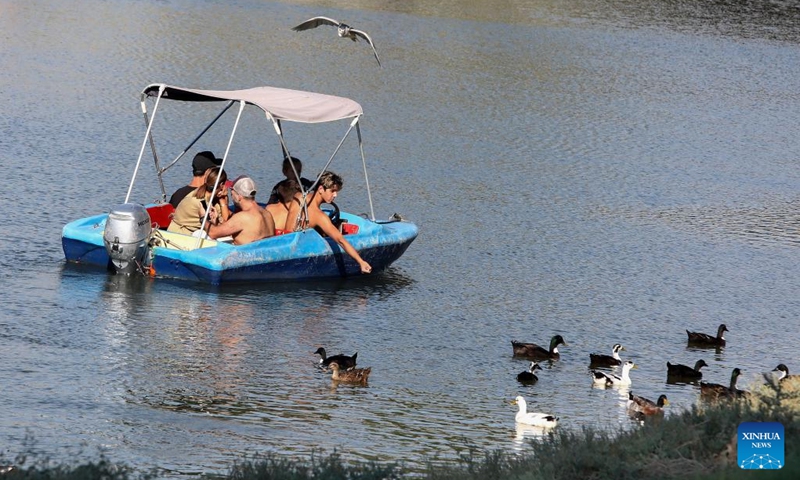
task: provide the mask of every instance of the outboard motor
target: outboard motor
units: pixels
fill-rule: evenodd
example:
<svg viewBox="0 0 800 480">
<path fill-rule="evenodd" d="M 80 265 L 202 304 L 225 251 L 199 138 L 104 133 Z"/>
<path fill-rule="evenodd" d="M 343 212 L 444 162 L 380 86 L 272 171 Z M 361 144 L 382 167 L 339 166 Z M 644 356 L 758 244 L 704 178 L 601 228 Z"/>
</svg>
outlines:
<svg viewBox="0 0 800 480">
<path fill-rule="evenodd" d="M 139 204 L 131 203 L 115 205 L 108 215 L 103 236 L 106 250 L 117 273 L 130 274 L 135 272 L 142 263 L 147 252 L 148 242 L 151 232 L 151 219 L 145 207 Z"/>
</svg>

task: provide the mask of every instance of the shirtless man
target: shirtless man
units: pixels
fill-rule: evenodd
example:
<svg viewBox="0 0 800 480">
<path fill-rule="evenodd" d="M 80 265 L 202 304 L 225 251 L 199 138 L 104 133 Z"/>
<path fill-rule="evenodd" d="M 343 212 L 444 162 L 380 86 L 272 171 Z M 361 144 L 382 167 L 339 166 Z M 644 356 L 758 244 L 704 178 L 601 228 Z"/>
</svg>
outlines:
<svg viewBox="0 0 800 480">
<path fill-rule="evenodd" d="M 355 260 L 359 265 L 362 273 L 370 273 L 372 269 L 368 262 L 363 260 L 359 254 L 332 223 L 330 219 L 320 208 L 321 203 L 330 203 L 334 201 L 343 185 L 343 179 L 333 172 L 327 171 L 321 175 L 317 188 L 307 200 L 307 217 L 304 222 L 305 213 L 299 203 L 292 203 L 289 210 L 285 229 L 289 232 L 297 230 L 302 227 L 319 229 L 343 248 L 345 252 Z"/>
<path fill-rule="evenodd" d="M 275 189 L 277 197 L 277 202 L 266 205 L 266 209 L 272 216 L 276 229 L 276 234 L 280 234 L 285 233 L 285 228 L 289 210 L 292 203 L 299 203 L 301 191 L 300 187 L 295 180 L 285 179 L 277 184 Z"/>
<path fill-rule="evenodd" d="M 255 200 L 256 190 L 253 180 L 247 176 L 240 176 L 232 183 L 231 196 L 238 210 L 226 221 L 218 225 L 211 225 L 208 231 L 209 238 L 216 239 L 221 237 L 232 236 L 234 245 L 242 245 L 273 236 L 275 227 L 271 214 L 258 205 Z M 215 216 L 212 209 L 209 216 Z"/>
</svg>

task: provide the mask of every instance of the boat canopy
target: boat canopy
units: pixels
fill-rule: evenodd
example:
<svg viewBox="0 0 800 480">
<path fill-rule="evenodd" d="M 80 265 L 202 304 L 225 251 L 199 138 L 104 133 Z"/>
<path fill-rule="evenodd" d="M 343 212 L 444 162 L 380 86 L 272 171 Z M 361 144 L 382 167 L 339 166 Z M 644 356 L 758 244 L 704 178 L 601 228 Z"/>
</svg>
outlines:
<svg viewBox="0 0 800 480">
<path fill-rule="evenodd" d="M 160 84 L 151 84 L 142 91 L 142 96 L 159 97 L 159 90 L 164 89 L 160 98 L 191 102 L 207 102 L 226 101 L 243 102 L 257 106 L 274 119 L 303 123 L 320 123 L 340 120 L 361 116 L 363 112 L 360 104 L 348 98 L 297 90 L 265 86 L 233 91 L 191 89 Z"/>
</svg>

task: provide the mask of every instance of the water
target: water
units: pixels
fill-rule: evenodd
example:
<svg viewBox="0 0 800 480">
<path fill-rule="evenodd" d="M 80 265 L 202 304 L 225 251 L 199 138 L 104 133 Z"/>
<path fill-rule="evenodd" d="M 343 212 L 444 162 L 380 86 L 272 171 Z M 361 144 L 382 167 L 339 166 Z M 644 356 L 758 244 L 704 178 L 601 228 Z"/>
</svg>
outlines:
<svg viewBox="0 0 800 480">
<path fill-rule="evenodd" d="M 742 387 L 782 362 L 798 371 L 798 189 L 796 126 L 800 121 L 800 54 L 797 9 L 774 4 L 746 10 L 737 2 L 531 2 L 435 2 L 431 5 L 403 2 L 290 2 L 88 1 L 78 4 L 0 1 L 0 92 L 5 100 L 0 121 L 0 162 L 6 175 L 5 226 L 1 235 L 0 364 L 4 401 L 0 403 L 0 443 L 7 458 L 30 447 L 60 462 L 106 455 L 142 469 L 159 468 L 168 478 L 223 471 L 242 455 L 273 452 L 299 457 L 336 449 L 348 459 L 399 460 L 414 468 L 431 458 L 452 458 L 468 447 L 520 451 L 536 431 L 515 428 L 510 400 L 522 393 L 532 409 L 558 414 L 563 428 L 635 428 L 622 407 L 626 392 L 593 389 L 587 372 L 588 354 L 622 343 L 639 368 L 633 371 L 633 392 L 652 398 L 667 393 L 673 413 L 697 403 L 697 387 L 665 384 L 666 362 L 691 364 L 703 357 L 705 379 L 726 384 L 734 367 L 743 368 Z M 217 288 L 163 280 L 127 279 L 63 263 L 60 230 L 70 220 L 104 211 L 124 198 L 143 131 L 137 92 L 153 81 L 221 90 L 266 84 L 349 96 L 363 104 L 365 141 L 378 218 L 398 212 L 420 225 L 421 236 L 386 275 L 344 282 Z M 510 339 L 546 343 L 556 333 L 567 339 L 560 362 L 545 366 L 535 387 L 520 387 L 514 378 L 528 363 L 511 357 Z M 360 365 L 373 367 L 369 388 L 336 387 L 312 365 L 319 345 L 334 353 L 358 353 Z M 230 152 L 259 185 L 272 185 L 280 176 L 279 147 L 245 139 Z M 288 27 L 322 13 L 370 31 L 385 67 L 378 69 L 367 46 L 337 40 L 331 28 L 295 33 Z M 368 211 L 358 164 L 333 166 L 346 182 L 338 204 L 350 211 Z M 686 349 L 685 328 L 713 333 L 722 321 L 729 325 L 728 347 L 720 352 Z M 326 161 L 330 146 L 300 129 L 289 140 L 311 171 Z M 178 165 L 168 181 L 170 191 L 188 180 L 190 167 Z M 190 115 L 170 119 L 189 133 L 203 120 Z M 143 180 L 139 201 L 148 201 L 158 193 Z M 187 139 L 158 138 L 177 152 Z M 213 137 L 203 147 L 222 152 L 225 143 Z M 263 127 L 250 117 L 251 133 Z"/>
</svg>

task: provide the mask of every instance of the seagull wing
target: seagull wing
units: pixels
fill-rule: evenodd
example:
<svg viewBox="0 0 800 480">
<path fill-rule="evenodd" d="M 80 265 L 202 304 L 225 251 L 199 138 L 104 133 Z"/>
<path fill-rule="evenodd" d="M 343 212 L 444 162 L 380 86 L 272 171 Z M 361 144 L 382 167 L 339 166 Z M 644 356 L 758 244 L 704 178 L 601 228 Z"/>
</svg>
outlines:
<svg viewBox="0 0 800 480">
<path fill-rule="evenodd" d="M 366 32 L 350 28 L 350 33 L 362 38 L 367 41 L 373 50 L 376 60 L 379 66 L 382 66 L 376 50 L 373 42 L 369 35 Z"/>
<path fill-rule="evenodd" d="M 341 23 L 334 19 L 322 16 L 318 16 L 307 20 L 292 28 L 292 30 L 297 31 L 301 31 L 310 29 L 315 28 L 321 25 L 328 25 L 337 26 Z"/>
</svg>

